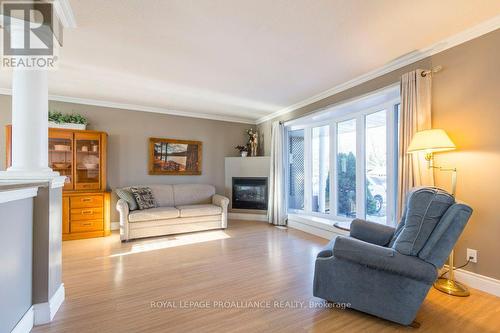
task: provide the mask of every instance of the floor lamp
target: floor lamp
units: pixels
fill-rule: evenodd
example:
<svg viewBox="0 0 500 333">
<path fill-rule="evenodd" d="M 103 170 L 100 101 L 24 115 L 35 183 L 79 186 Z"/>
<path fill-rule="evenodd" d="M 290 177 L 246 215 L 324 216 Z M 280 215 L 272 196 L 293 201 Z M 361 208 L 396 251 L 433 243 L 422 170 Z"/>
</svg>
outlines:
<svg viewBox="0 0 500 333">
<path fill-rule="evenodd" d="M 431 129 L 415 133 L 408 147 L 408 153 L 425 153 L 425 158 L 428 163 L 428 168 L 432 169 L 436 169 L 440 171 L 452 173 L 452 194 L 455 198 L 456 191 L 457 171 L 455 168 L 445 168 L 434 166 L 433 153 L 448 151 L 456 149 L 455 145 L 444 130 L 440 129 Z M 457 296 L 469 296 L 469 289 L 464 285 L 456 281 L 454 275 L 454 250 L 452 250 L 448 259 L 449 269 L 448 278 L 440 277 L 434 284 L 435 288 L 450 295 Z"/>
</svg>

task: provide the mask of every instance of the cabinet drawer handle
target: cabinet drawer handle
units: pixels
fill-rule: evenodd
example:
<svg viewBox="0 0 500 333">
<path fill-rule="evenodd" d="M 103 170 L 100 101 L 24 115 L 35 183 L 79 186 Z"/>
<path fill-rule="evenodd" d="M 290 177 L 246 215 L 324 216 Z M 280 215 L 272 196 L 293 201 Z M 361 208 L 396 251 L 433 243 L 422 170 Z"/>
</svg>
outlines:
<svg viewBox="0 0 500 333">
<path fill-rule="evenodd" d="M 93 214 L 93 210 L 82 210 L 81 213 L 82 215 L 86 215 Z"/>
<path fill-rule="evenodd" d="M 92 198 L 82 198 L 81 201 L 84 202 L 91 202 L 92 200 Z"/>
<path fill-rule="evenodd" d="M 86 226 L 90 226 L 93 224 L 91 223 L 85 223 L 82 225 Z"/>
</svg>

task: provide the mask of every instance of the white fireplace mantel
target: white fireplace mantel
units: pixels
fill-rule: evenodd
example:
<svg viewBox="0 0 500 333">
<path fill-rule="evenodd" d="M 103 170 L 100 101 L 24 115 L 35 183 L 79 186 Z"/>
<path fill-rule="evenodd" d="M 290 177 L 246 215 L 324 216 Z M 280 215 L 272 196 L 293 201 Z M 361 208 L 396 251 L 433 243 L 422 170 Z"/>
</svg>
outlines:
<svg viewBox="0 0 500 333">
<path fill-rule="evenodd" d="M 225 157 L 225 194 L 230 200 L 230 204 L 229 208 L 230 212 L 230 218 L 239 219 L 248 219 L 266 221 L 266 211 L 258 210 L 248 210 L 232 209 L 231 205 L 232 199 L 232 181 L 233 177 L 265 177 L 269 178 L 270 168 L 270 156 L 260 156 L 256 157 Z"/>
</svg>

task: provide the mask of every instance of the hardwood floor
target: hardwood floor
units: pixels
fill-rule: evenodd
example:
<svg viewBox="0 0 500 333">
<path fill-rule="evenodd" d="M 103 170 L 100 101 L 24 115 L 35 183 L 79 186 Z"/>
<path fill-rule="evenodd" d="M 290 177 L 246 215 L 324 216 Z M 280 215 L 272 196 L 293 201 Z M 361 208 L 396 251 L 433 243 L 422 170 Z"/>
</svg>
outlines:
<svg viewBox="0 0 500 333">
<path fill-rule="evenodd" d="M 312 296 L 312 281 L 315 256 L 326 240 L 293 229 L 285 230 L 276 228 L 261 222 L 230 221 L 228 230 L 150 239 L 121 243 L 117 234 L 104 238 L 63 242 L 63 280 L 66 290 L 66 299 L 51 324 L 35 327 L 33 332 L 285 332 L 394 332 L 415 330 L 351 310 L 331 309 L 317 306 L 326 304 Z M 417 332 L 500 332 L 500 298 L 474 290 L 469 298 L 451 297 L 432 289 L 416 319 L 422 324 Z M 241 307 L 224 309 L 224 302 L 248 302 L 233 304 Z M 288 302 L 275 305 L 275 301 Z M 296 302 L 304 302 L 302 308 Z M 188 301 L 197 302 L 189 306 Z"/>
</svg>

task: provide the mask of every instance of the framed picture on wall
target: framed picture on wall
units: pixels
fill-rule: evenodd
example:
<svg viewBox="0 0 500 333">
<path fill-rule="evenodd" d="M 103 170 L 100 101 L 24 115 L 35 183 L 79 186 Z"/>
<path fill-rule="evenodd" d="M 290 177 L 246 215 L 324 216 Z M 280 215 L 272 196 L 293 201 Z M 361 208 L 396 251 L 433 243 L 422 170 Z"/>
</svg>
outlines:
<svg viewBox="0 0 500 333">
<path fill-rule="evenodd" d="M 202 142 L 196 141 L 169 139 L 157 138 L 149 138 L 149 175 L 201 175 L 202 167 Z"/>
</svg>

